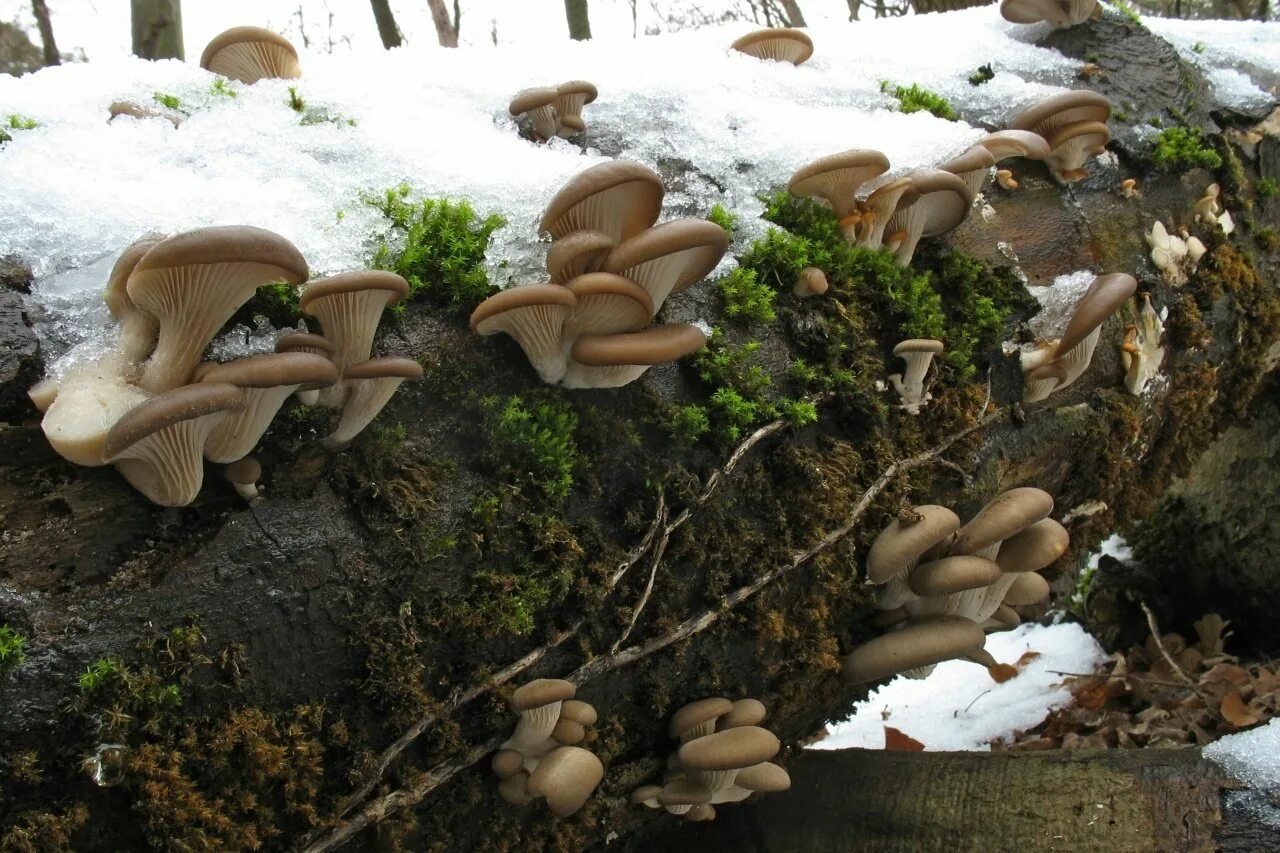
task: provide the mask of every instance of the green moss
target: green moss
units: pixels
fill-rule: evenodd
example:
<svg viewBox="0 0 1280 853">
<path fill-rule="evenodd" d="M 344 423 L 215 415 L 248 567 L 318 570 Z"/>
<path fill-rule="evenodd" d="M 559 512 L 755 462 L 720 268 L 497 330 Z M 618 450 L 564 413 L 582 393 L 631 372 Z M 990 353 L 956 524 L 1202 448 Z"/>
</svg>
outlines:
<svg viewBox="0 0 1280 853">
<path fill-rule="evenodd" d="M 971 86 L 979 86 L 988 82 L 994 78 L 995 73 L 990 63 L 979 66 L 977 70 L 969 75 L 968 81 Z"/>
<path fill-rule="evenodd" d="M 306 111 L 306 104 L 299 92 L 297 87 L 290 86 L 288 89 L 288 95 L 287 104 L 291 110 L 301 114 Z"/>
<path fill-rule="evenodd" d="M 776 295 L 776 290 L 760 281 L 755 270 L 739 266 L 729 274 L 717 280 L 716 285 L 723 301 L 726 315 L 732 319 L 752 323 L 765 323 L 774 321 L 776 317 L 773 305 Z"/>
<path fill-rule="evenodd" d="M 733 389 L 749 400 L 761 401 L 772 384 L 772 380 L 762 366 L 754 362 L 760 346 L 759 341 L 749 341 L 740 346 L 732 345 L 721 329 L 714 329 L 706 346 L 694 355 L 693 364 L 701 380 L 711 387 Z"/>
<path fill-rule="evenodd" d="M 36 128 L 40 125 L 36 120 L 17 114 L 9 114 L 7 117 L 7 124 L 9 129 L 16 130 L 31 130 Z"/>
<path fill-rule="evenodd" d="M 1124 0 L 1114 0 L 1113 5 L 1117 10 L 1133 23 L 1142 26 L 1141 17 L 1137 10 Z"/>
<path fill-rule="evenodd" d="M 1200 129 L 1188 127 L 1173 127 L 1165 130 L 1158 136 L 1152 158 L 1158 168 L 1171 172 L 1194 168 L 1217 169 L 1223 165 L 1222 157 L 1208 142 Z"/>
<path fill-rule="evenodd" d="M 880 85 L 881 91 L 898 99 L 900 112 L 912 113 L 924 110 L 939 118 L 951 121 L 958 121 L 958 116 L 947 100 L 941 96 L 914 84 L 906 87 L 894 84 L 887 80 L 883 80 Z"/>
<path fill-rule="evenodd" d="M 734 214 L 718 203 L 715 203 L 712 207 L 706 218 L 710 221 L 722 227 L 729 235 L 731 239 L 735 230 L 738 217 Z"/>
<path fill-rule="evenodd" d="M 768 404 L 758 400 L 747 399 L 735 389 L 727 387 L 721 387 L 712 394 L 709 403 L 714 419 L 723 438 L 730 443 L 736 443 L 742 439 L 750 427 L 769 418 L 773 410 Z"/>
<path fill-rule="evenodd" d="M 1206 46 L 1203 42 L 1197 41 L 1193 46 L 1192 51 L 1198 54 L 1202 54 L 1206 51 Z"/>
<path fill-rule="evenodd" d="M 24 662 L 26 655 L 25 651 L 27 639 L 23 634 L 6 625 L 0 625 L 0 678 L 5 677 Z"/>
<path fill-rule="evenodd" d="M 172 110 L 181 110 L 182 106 L 181 100 L 179 97 L 158 91 L 153 92 L 153 100 L 157 103 L 166 108 Z"/>
<path fill-rule="evenodd" d="M 1255 192 L 1258 197 L 1266 199 L 1274 197 L 1280 192 L 1280 185 L 1275 178 L 1269 177 L 1264 178 L 1260 178 L 1255 185 Z"/>
<path fill-rule="evenodd" d="M 704 407 L 694 404 L 672 407 L 663 424 L 664 429 L 674 440 L 685 446 L 691 446 L 711 431 L 710 416 Z"/>
<path fill-rule="evenodd" d="M 1256 228 L 1253 234 L 1264 251 L 1271 252 L 1280 251 L 1280 232 L 1273 229 L 1265 228 Z"/>
<path fill-rule="evenodd" d="M 210 92 L 213 96 L 221 97 L 234 98 L 238 97 L 238 93 L 230 86 L 228 80 L 218 76 L 211 85 Z"/>
<path fill-rule="evenodd" d="M 498 289 L 489 280 L 484 267 L 484 258 L 494 232 L 506 224 L 500 215 L 479 216 L 468 201 L 455 202 L 445 199 L 425 199 L 415 203 L 409 202 L 410 190 L 408 184 L 387 190 L 380 198 L 365 199 L 380 210 L 400 239 L 382 241 L 375 250 L 373 260 L 374 267 L 393 271 L 405 278 L 411 288 L 409 296 L 402 305 L 413 299 L 426 298 L 430 303 L 464 315 Z"/>
<path fill-rule="evenodd" d="M 238 309 L 230 322 L 252 325 L 257 317 L 264 317 L 274 326 L 278 328 L 294 327 L 302 317 L 299 300 L 299 287 L 285 282 L 275 282 L 259 287 L 255 292 L 254 296 Z"/>
<path fill-rule="evenodd" d="M 490 456 L 502 477 L 522 490 L 534 489 L 541 492 L 549 500 L 560 501 L 568 497 L 573 488 L 575 470 L 580 462 L 574 435 L 578 421 L 576 413 L 564 402 L 551 400 L 531 405 L 515 395 L 503 398 L 492 396 L 481 399 L 479 405 L 485 420 Z"/>
<path fill-rule="evenodd" d="M 92 693 L 105 685 L 113 678 L 119 674 L 120 664 L 116 658 L 100 658 L 92 664 L 79 676 L 78 683 L 81 691 L 85 693 Z"/>
</svg>

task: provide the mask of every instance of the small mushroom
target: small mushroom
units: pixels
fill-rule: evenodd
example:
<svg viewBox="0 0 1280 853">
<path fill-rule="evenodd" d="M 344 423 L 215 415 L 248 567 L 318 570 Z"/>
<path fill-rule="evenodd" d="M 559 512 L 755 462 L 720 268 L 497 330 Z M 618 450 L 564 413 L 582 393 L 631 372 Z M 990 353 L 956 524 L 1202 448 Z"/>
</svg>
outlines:
<svg viewBox="0 0 1280 853">
<path fill-rule="evenodd" d="M 398 303 L 410 293 L 410 287 L 407 281 L 395 273 L 379 270 L 363 270 L 334 275 L 311 283 L 301 295 L 299 302 L 301 312 L 319 319 L 324 337 L 333 347 L 331 359 L 343 375 L 348 367 L 369 360 L 375 335 L 384 311 Z M 337 405 L 340 396 L 336 394 L 320 394 L 321 402 L 326 405 Z"/>
<path fill-rule="evenodd" d="M 1122 181 L 1120 187 L 1120 193 L 1124 198 L 1129 199 L 1140 197 L 1141 193 L 1134 178 L 1127 178 Z"/>
<path fill-rule="evenodd" d="M 1011 171 L 1006 169 L 1001 169 L 996 172 L 997 183 L 1003 188 L 1009 190 L 1014 190 L 1019 187 L 1019 183 L 1015 180 Z"/>
<path fill-rule="evenodd" d="M 921 505 L 899 515 L 879 534 L 868 552 L 867 559 L 868 582 L 874 585 L 887 585 L 877 596 L 877 606 L 882 610 L 895 610 L 915 597 L 908 584 L 909 573 L 925 554 L 948 543 L 960 527 L 960 520 L 952 510 L 938 505 Z"/>
<path fill-rule="evenodd" d="M 1045 161 L 1052 175 L 1063 183 L 1082 179 L 1089 174 L 1083 167 L 1090 156 L 1103 153 L 1111 135 L 1106 123 L 1095 121 L 1082 121 L 1070 124 L 1053 131 L 1047 139 L 1052 151 Z"/>
<path fill-rule="evenodd" d="M 787 62 L 797 66 L 810 58 L 813 52 L 813 45 L 809 36 L 800 30 L 789 28 L 770 28 L 749 33 L 732 42 L 731 49 L 759 59 Z"/>
<path fill-rule="evenodd" d="M 514 692 L 510 701 L 510 708 L 521 716 L 513 735 L 502 745 L 502 749 L 511 749 L 522 753 L 547 741 L 550 737 L 560 716 L 561 704 L 564 700 L 573 698 L 577 688 L 570 682 L 559 679 L 537 679 L 524 684 Z"/>
<path fill-rule="evenodd" d="M 259 462 L 252 457 L 247 456 L 228 465 L 224 471 L 224 478 L 232 484 L 237 493 L 247 502 L 251 505 L 258 502 L 261 498 L 257 483 L 261 477 L 262 470 Z"/>
<path fill-rule="evenodd" d="M 653 785 L 646 785 L 638 788 L 633 792 L 630 798 L 631 803 L 637 805 L 642 804 L 651 809 L 659 809 L 663 807 L 658 801 L 658 797 L 663 790 L 661 786 Z"/>
<path fill-rule="evenodd" d="M 559 125 L 556 107 L 557 89 L 549 87 L 537 87 L 523 90 L 509 103 L 509 112 L 514 117 L 528 121 L 537 137 L 544 141 L 556 136 Z"/>
<path fill-rule="evenodd" d="M 957 616 L 939 616 L 909 624 L 898 630 L 877 637 L 859 646 L 844 659 L 842 671 L 845 680 L 853 684 L 875 681 L 921 667 L 929 666 L 956 657 L 984 645 L 983 630 L 971 620 Z"/>
<path fill-rule="evenodd" d="M 1048 599 L 1051 591 L 1048 582 L 1036 572 L 1027 572 L 1015 575 L 1013 581 L 1004 597 L 1004 603 L 1010 606 L 1025 606 L 1037 604 Z"/>
<path fill-rule="evenodd" d="M 758 726 L 767 716 L 767 707 L 757 699 L 745 698 L 733 702 L 730 711 L 719 718 L 716 722 L 716 730 L 722 730 L 744 726 Z"/>
<path fill-rule="evenodd" d="M 778 738 L 766 729 L 753 726 L 740 726 L 692 739 L 681 746 L 678 753 L 681 766 L 685 769 L 689 781 L 703 786 L 713 793 L 729 787 L 740 770 L 771 759 L 780 749 Z"/>
<path fill-rule="evenodd" d="M 575 309 L 577 301 L 572 291 L 565 287 L 548 283 L 517 286 L 500 292 L 484 300 L 473 312 L 470 318 L 470 328 L 480 335 L 508 334 L 516 341 L 543 382 L 554 385 L 564 377 L 567 367 L 562 341 L 564 325 Z"/>
<path fill-rule="evenodd" d="M 501 779 L 506 779 L 520 772 L 523 768 L 524 758 L 520 751 L 515 749 L 505 748 L 497 751 L 491 761 L 491 770 Z"/>
<path fill-rule="evenodd" d="M 734 711 L 734 704 L 728 700 L 720 697 L 714 697 L 695 701 L 687 704 L 674 713 L 667 728 L 670 737 L 679 739 L 682 745 L 694 739 L 708 735 L 716 730 L 717 720 Z"/>
<path fill-rule="evenodd" d="M 1139 312 L 1137 323 L 1127 326 L 1121 354 L 1122 363 L 1126 371 L 1125 383 L 1126 391 L 1135 396 L 1140 396 L 1154 377 L 1158 375 L 1165 351 L 1160 342 L 1165 328 L 1159 314 L 1153 307 L 1149 293 L 1143 293 L 1143 305 Z"/>
<path fill-rule="evenodd" d="M 1054 504 L 1052 495 L 1042 489 L 1031 487 L 1019 487 L 1002 492 L 982 508 L 980 512 L 959 530 L 951 547 L 951 553 L 986 556 L 990 559 L 996 559 L 997 555 L 992 553 L 986 551 L 1050 515 Z"/>
<path fill-rule="evenodd" d="M 681 219 L 662 223 L 627 239 L 611 251 L 601 267 L 602 271 L 623 276 L 645 289 L 653 300 L 653 317 L 669 296 L 702 279 L 716 267 L 728 247 L 729 235 L 721 226 L 704 219 Z"/>
<path fill-rule="evenodd" d="M 115 101 L 108 108 L 109 115 L 108 124 L 121 115 L 137 119 L 162 118 L 168 121 L 175 128 L 180 127 L 181 121 L 179 115 L 150 106 L 145 106 L 129 101 Z"/>
<path fill-rule="evenodd" d="M 828 202 L 841 224 L 847 239 L 852 242 L 857 239 L 856 226 L 861 222 L 861 214 L 854 218 L 856 193 L 863 184 L 887 171 L 890 163 L 882 152 L 866 149 L 853 149 L 812 162 L 796 171 L 789 180 L 788 189 L 792 195 L 807 197 L 821 197 Z"/>
<path fill-rule="evenodd" d="M 389 356 L 369 360 L 349 367 L 344 371 L 342 381 L 345 391 L 340 418 L 334 430 L 320 442 L 329 451 L 339 450 L 347 444 L 369 424 L 382 410 L 404 380 L 420 378 L 423 374 L 422 366 L 412 358 Z"/>
<path fill-rule="evenodd" d="M 547 253 L 546 266 L 552 282 L 558 284 L 563 284 L 580 275 L 598 271 L 615 244 L 613 239 L 608 235 L 598 231 L 581 231 L 571 233 L 553 243 Z"/>
<path fill-rule="evenodd" d="M 679 815 L 685 815 L 695 806 L 709 803 L 713 794 L 705 785 L 686 778 L 677 778 L 665 784 L 656 798 L 659 805 L 666 808 L 669 813 Z"/>
<path fill-rule="evenodd" d="M 637 379 L 653 365 L 677 360 L 701 349 L 706 343 L 706 334 L 696 326 L 684 324 L 670 324 L 650 327 L 642 331 L 616 335 L 580 337 L 573 346 L 570 354 L 571 360 L 562 380 L 566 388 L 606 388 L 621 387 Z"/>
<path fill-rule="evenodd" d="M 918 415 L 922 406 L 932 399 L 932 395 L 924 390 L 924 381 L 934 357 L 943 351 L 943 345 L 941 341 L 930 339 L 911 339 L 900 342 L 894 349 L 894 355 L 903 359 L 906 364 L 905 374 L 892 374 L 888 378 L 901 399 L 901 408 L 911 415 Z"/>
<path fill-rule="evenodd" d="M 735 779 L 735 785 L 752 792 L 767 793 L 774 793 L 789 790 L 791 786 L 791 778 L 785 769 L 778 765 L 771 762 L 762 762 L 739 771 Z"/>
<path fill-rule="evenodd" d="M 567 138 L 585 130 L 585 125 L 581 117 L 582 107 L 595 101 L 598 95 L 597 87 L 587 81 L 577 80 L 564 83 L 557 87 L 554 106 L 560 125 L 556 135 Z"/>
<path fill-rule="evenodd" d="M 801 270 L 793 287 L 793 295 L 801 299 L 823 294 L 830 288 L 825 274 L 821 269 L 814 267 L 807 267 Z"/>
<path fill-rule="evenodd" d="M 956 555 L 921 564 L 910 572 L 908 583 L 911 590 L 919 599 L 907 602 L 903 607 L 911 620 L 930 616 L 957 614 L 964 598 L 961 594 L 982 589 L 1000 580 L 1002 576 L 1000 568 L 996 563 L 986 558 L 967 555 Z"/>
<path fill-rule="evenodd" d="M 539 224 L 539 232 L 549 233 L 557 240 L 577 231 L 600 231 L 616 242 L 625 240 L 652 226 L 660 213 L 664 190 L 659 176 L 650 169 L 638 163 L 619 160 L 601 164 L 583 171 L 573 178 L 552 198 Z"/>
<path fill-rule="evenodd" d="M 1060 182 L 1067 183 L 1087 176 L 1082 167 L 1087 157 L 1094 153 L 1100 153 L 1110 139 L 1110 133 L 1105 124 L 1110 114 L 1111 104 L 1105 96 L 1089 90 L 1071 90 L 1045 99 L 1025 109 L 1014 118 L 1010 125 L 1014 129 L 1034 132 L 1047 139 L 1051 152 L 1045 159 L 1051 175 Z"/>
<path fill-rule="evenodd" d="M 498 794 L 502 800 L 513 805 L 522 806 L 532 802 L 535 798 L 528 790 L 530 774 L 523 769 L 519 769 L 514 773 L 503 778 L 498 787 Z"/>
<path fill-rule="evenodd" d="M 263 78 L 295 79 L 302 75 L 296 50 L 288 40 L 274 32 L 257 26 L 241 26 L 224 31 L 209 42 L 201 56 L 200 66 L 214 73 L 251 85 Z"/>
<path fill-rule="evenodd" d="M 684 815 L 686 822 L 705 822 L 714 820 L 716 815 L 716 811 L 713 805 L 709 803 L 701 803 L 693 805 Z"/>
<path fill-rule="evenodd" d="M 961 154 L 939 165 L 939 169 L 954 174 L 963 180 L 971 196 L 977 197 L 996 162 L 996 158 L 989 149 L 981 145 L 973 145 Z"/>
<path fill-rule="evenodd" d="M 940 170 L 921 170 L 911 174 L 914 190 L 918 195 L 913 203 L 905 204 L 906 196 L 902 199 L 886 227 L 890 233 L 904 231 L 895 249 L 896 260 L 900 266 L 909 266 L 919 239 L 941 234 L 958 226 L 966 217 L 973 198 L 964 182 L 953 174 Z"/>
<path fill-rule="evenodd" d="M 1073 23 L 1070 19 L 1064 3 L 1059 0 L 1002 0 L 1000 7 L 1001 16 L 1008 21 L 1019 24 L 1031 24 L 1043 22 L 1051 23 L 1055 28 L 1069 28 Z"/>
<path fill-rule="evenodd" d="M 889 179 L 883 178 L 867 182 L 859 191 L 860 198 L 856 202 L 859 218 L 856 228 L 857 244 L 865 248 L 880 249 L 884 243 L 884 233 L 891 217 L 897 208 L 912 205 L 920 197 L 911 176 L 907 175 Z"/>
<path fill-rule="evenodd" d="M 588 750 L 573 746 L 563 746 L 553 750 L 544 757 L 530 776 L 527 786 L 528 793 L 535 797 L 544 797 L 552 814 L 560 818 L 569 817 L 582 807 L 603 778 L 604 768 L 598 757 Z"/>
</svg>

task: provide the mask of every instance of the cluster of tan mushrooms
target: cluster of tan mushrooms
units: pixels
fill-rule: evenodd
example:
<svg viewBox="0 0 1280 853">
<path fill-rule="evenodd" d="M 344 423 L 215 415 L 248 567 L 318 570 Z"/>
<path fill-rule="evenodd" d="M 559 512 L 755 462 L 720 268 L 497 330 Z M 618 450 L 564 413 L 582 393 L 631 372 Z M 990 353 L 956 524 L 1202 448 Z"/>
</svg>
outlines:
<svg viewBox="0 0 1280 853">
<path fill-rule="evenodd" d="M 991 668 L 996 663 L 985 650 L 985 630 L 1003 630 L 1018 626 L 1019 618 L 1013 607 L 1038 603 L 1049 597 L 1049 585 L 1037 572 L 1053 563 L 1065 552 L 1069 542 L 1067 530 L 1049 516 L 1053 508 L 1053 496 L 1037 488 L 1021 487 L 1001 493 L 964 526 L 953 510 L 935 504 L 906 509 L 880 533 L 867 555 L 868 582 L 880 586 L 876 605 L 882 612 L 875 622 L 892 630 L 857 647 L 843 662 L 844 678 L 858 684 L 902 674 L 923 678 L 940 661 L 962 658 Z"/>
<path fill-rule="evenodd" d="M 523 90 L 509 103 L 509 111 L 533 136 L 541 141 L 547 141 L 554 137 L 569 138 L 586 131 L 586 124 L 582 117 L 582 107 L 595 101 L 598 95 L 597 88 L 588 81 L 576 80 L 564 83 L 556 87 L 536 87 Z"/>
<path fill-rule="evenodd" d="M 1001 0 L 1000 13 L 1004 19 L 1016 24 L 1032 24 L 1046 22 L 1060 29 L 1070 28 L 1086 21 L 1100 12 L 1097 0 Z"/>
<path fill-rule="evenodd" d="M 542 797 L 552 814 L 560 818 L 570 817 L 584 805 L 604 777 L 604 766 L 593 752 L 578 745 L 585 739 L 587 728 L 595 723 L 598 714 L 591 705 L 573 698 L 577 690 L 572 683 L 561 679 L 537 679 L 518 688 L 511 697 L 510 708 L 521 717 L 514 732 L 492 759 L 491 768 L 501 780 L 497 790 L 504 801 L 522 806 Z"/>
<path fill-rule="evenodd" d="M 634 790 L 631 799 L 633 803 L 667 811 L 693 822 L 714 820 L 716 805 L 740 802 L 755 794 L 789 790 L 791 780 L 786 770 L 770 761 L 780 750 L 780 742 L 772 732 L 760 727 L 768 713 L 766 707 L 756 699 L 743 699 L 732 702 L 724 698 L 709 698 L 687 704 L 674 714 L 669 724 L 669 735 L 680 742 L 679 750 L 669 760 L 663 785 L 647 785 Z"/>
<path fill-rule="evenodd" d="M 485 336 L 504 332 L 517 341 L 542 381 L 571 388 L 607 388 L 623 386 L 640 377 L 650 366 L 684 357 L 705 346 L 706 334 L 696 326 L 684 324 L 650 325 L 665 300 L 707 275 L 718 263 L 728 246 L 728 236 L 722 227 L 703 219 L 679 219 L 656 225 L 665 191 L 657 174 L 637 162 L 615 161 L 591 167 L 570 180 L 550 201 L 538 229 L 554 238 L 546 259 L 550 282 L 508 288 L 482 302 L 470 316 L 471 329 Z"/>
<path fill-rule="evenodd" d="M 293 244 L 273 232 L 250 226 L 213 226 L 166 237 L 146 236 L 124 251 L 111 271 L 104 298 L 121 331 L 115 348 L 103 356 L 73 365 L 62 378 L 42 380 L 29 393 L 43 414 L 42 427 L 54 450 L 73 463 L 88 466 L 112 465 L 152 502 L 167 506 L 185 505 L 195 499 L 203 483 L 204 459 L 228 465 L 228 476 L 246 498 L 256 496 L 257 463 L 246 460 L 290 394 L 317 391 L 321 404 L 342 409 L 338 425 L 323 443 L 332 450 L 342 446 L 374 418 L 404 379 L 422 375 L 421 366 L 407 357 L 370 358 L 372 343 L 383 309 L 408 293 L 408 283 L 391 273 L 363 272 L 340 275 L 310 285 L 301 297 L 302 310 L 320 320 L 325 336 L 300 334 L 280 338 L 276 353 L 255 355 L 224 363 L 200 362 L 209 343 L 258 287 L 275 282 L 298 286 L 310 275 L 306 262 Z"/>
<path fill-rule="evenodd" d="M 1074 383 L 1089 367 L 1105 321 L 1133 297 L 1137 289 L 1136 279 L 1127 273 L 1111 273 L 1096 277 L 1074 310 L 1061 337 L 1050 341 L 1037 341 L 1035 348 L 1021 352 L 1020 363 L 1024 381 L 1024 402 L 1036 402 L 1046 399 L 1049 395 Z M 1159 367 L 1158 362 L 1148 368 L 1153 371 Z"/>
<path fill-rule="evenodd" d="M 812 56 L 813 44 L 808 35 L 801 30 L 788 28 L 770 28 L 749 33 L 732 42 L 731 49 L 759 59 L 787 62 L 795 66 L 802 64 Z"/>
<path fill-rule="evenodd" d="M 1164 224 L 1157 220 L 1145 236 L 1151 250 L 1150 255 L 1152 261 L 1167 283 L 1177 286 L 1186 283 L 1188 275 L 1195 270 L 1207 249 L 1203 242 L 1195 236 L 1184 226 L 1174 234 L 1170 234 Z"/>
</svg>

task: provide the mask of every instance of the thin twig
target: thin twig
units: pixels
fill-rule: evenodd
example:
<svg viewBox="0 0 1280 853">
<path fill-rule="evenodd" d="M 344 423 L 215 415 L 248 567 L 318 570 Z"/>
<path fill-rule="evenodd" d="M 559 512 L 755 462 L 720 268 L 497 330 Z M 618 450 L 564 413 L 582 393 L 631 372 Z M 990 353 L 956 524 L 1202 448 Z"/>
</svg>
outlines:
<svg viewBox="0 0 1280 853">
<path fill-rule="evenodd" d="M 1198 685 L 1178 664 L 1169 653 L 1162 642 L 1161 635 L 1154 614 L 1144 600 L 1138 602 L 1145 615 L 1151 635 L 1158 650 L 1175 673 L 1192 689 L 1198 692 Z"/>
<path fill-rule="evenodd" d="M 611 652 L 616 652 L 630 635 L 637 623 L 650 598 L 658 569 L 661 564 L 670 536 L 665 530 L 654 551 L 651 568 L 646 586 L 632 613 L 629 624 L 611 648 Z M 665 513 L 663 519 L 665 523 Z"/>
<path fill-rule="evenodd" d="M 1108 674 L 1080 673 L 1051 670 L 1045 670 L 1051 674 L 1084 678 L 1121 679 L 1136 678 L 1148 683 L 1164 686 L 1176 687 L 1184 689 L 1188 686 L 1182 683 L 1153 678 L 1146 674 L 1137 672 L 1121 674 Z"/>
<path fill-rule="evenodd" d="M 860 497 L 843 523 L 807 549 L 794 553 L 790 559 L 722 598 L 719 607 L 690 617 L 668 632 L 593 660 L 565 678 L 579 686 L 605 673 L 619 668 L 701 633 L 716 624 L 720 618 L 770 585 L 834 546 L 850 534 L 878 496 L 899 476 L 931 462 L 963 438 L 1003 418 L 1002 411 L 982 416 L 973 424 L 955 433 L 933 448 L 890 465 Z M 350 820 L 334 828 L 329 835 L 307 847 L 304 853 L 321 853 L 339 847 L 357 833 L 386 816 L 415 805 L 462 770 L 479 761 L 496 747 L 496 740 L 471 749 L 463 756 L 438 765 L 405 787 L 369 802 Z M 981 411 L 986 412 L 989 396 Z"/>
</svg>

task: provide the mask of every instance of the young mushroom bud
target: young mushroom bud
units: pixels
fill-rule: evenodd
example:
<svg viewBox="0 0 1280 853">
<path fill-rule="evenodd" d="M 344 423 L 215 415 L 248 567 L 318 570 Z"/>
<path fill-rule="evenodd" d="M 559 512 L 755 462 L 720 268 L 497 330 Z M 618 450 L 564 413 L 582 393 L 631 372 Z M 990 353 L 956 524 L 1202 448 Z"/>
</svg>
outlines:
<svg viewBox="0 0 1280 853">
<path fill-rule="evenodd" d="M 801 270 L 793 287 L 793 294 L 798 298 L 805 298 L 811 296 L 824 294 L 828 289 L 829 285 L 825 274 L 821 269 L 814 267 L 807 267 Z"/>
<path fill-rule="evenodd" d="M 1014 179 L 1012 172 L 1007 169 L 1001 169 L 996 171 L 996 177 L 997 181 L 1002 188 L 1009 190 L 1016 190 L 1019 186 L 1018 181 Z"/>
<path fill-rule="evenodd" d="M 603 778 L 604 768 L 598 757 L 588 750 L 573 746 L 563 746 L 553 750 L 542 759 L 528 781 L 527 792 L 535 797 L 544 797 L 552 814 L 560 818 L 569 817 L 582 807 Z"/>
<path fill-rule="evenodd" d="M 1134 178 L 1127 178 L 1121 182 L 1120 189 L 1120 193 L 1124 198 L 1129 199 L 1140 197 L 1141 193 Z"/>
<path fill-rule="evenodd" d="M 922 406 L 932 399 L 932 395 L 924 390 L 924 381 L 934 357 L 943 351 L 943 345 L 941 341 L 930 339 L 911 339 L 900 342 L 894 349 L 894 355 L 903 359 L 906 364 L 905 374 L 892 374 L 888 378 L 901 399 L 900 408 L 912 415 L 918 415 Z"/>
<path fill-rule="evenodd" d="M 257 483 L 261 476 L 262 471 L 260 463 L 252 457 L 247 456 L 228 465 L 224 471 L 225 479 L 232 484 L 238 494 L 251 505 L 258 502 L 261 498 Z"/>
<path fill-rule="evenodd" d="M 548 740 L 559 718 L 562 702 L 573 697 L 576 692 L 575 686 L 570 682 L 558 679 L 537 679 L 518 688 L 513 694 L 510 701 L 511 709 L 520 715 L 520 720 L 514 733 L 503 745 L 502 749 L 523 752 Z"/>
</svg>

